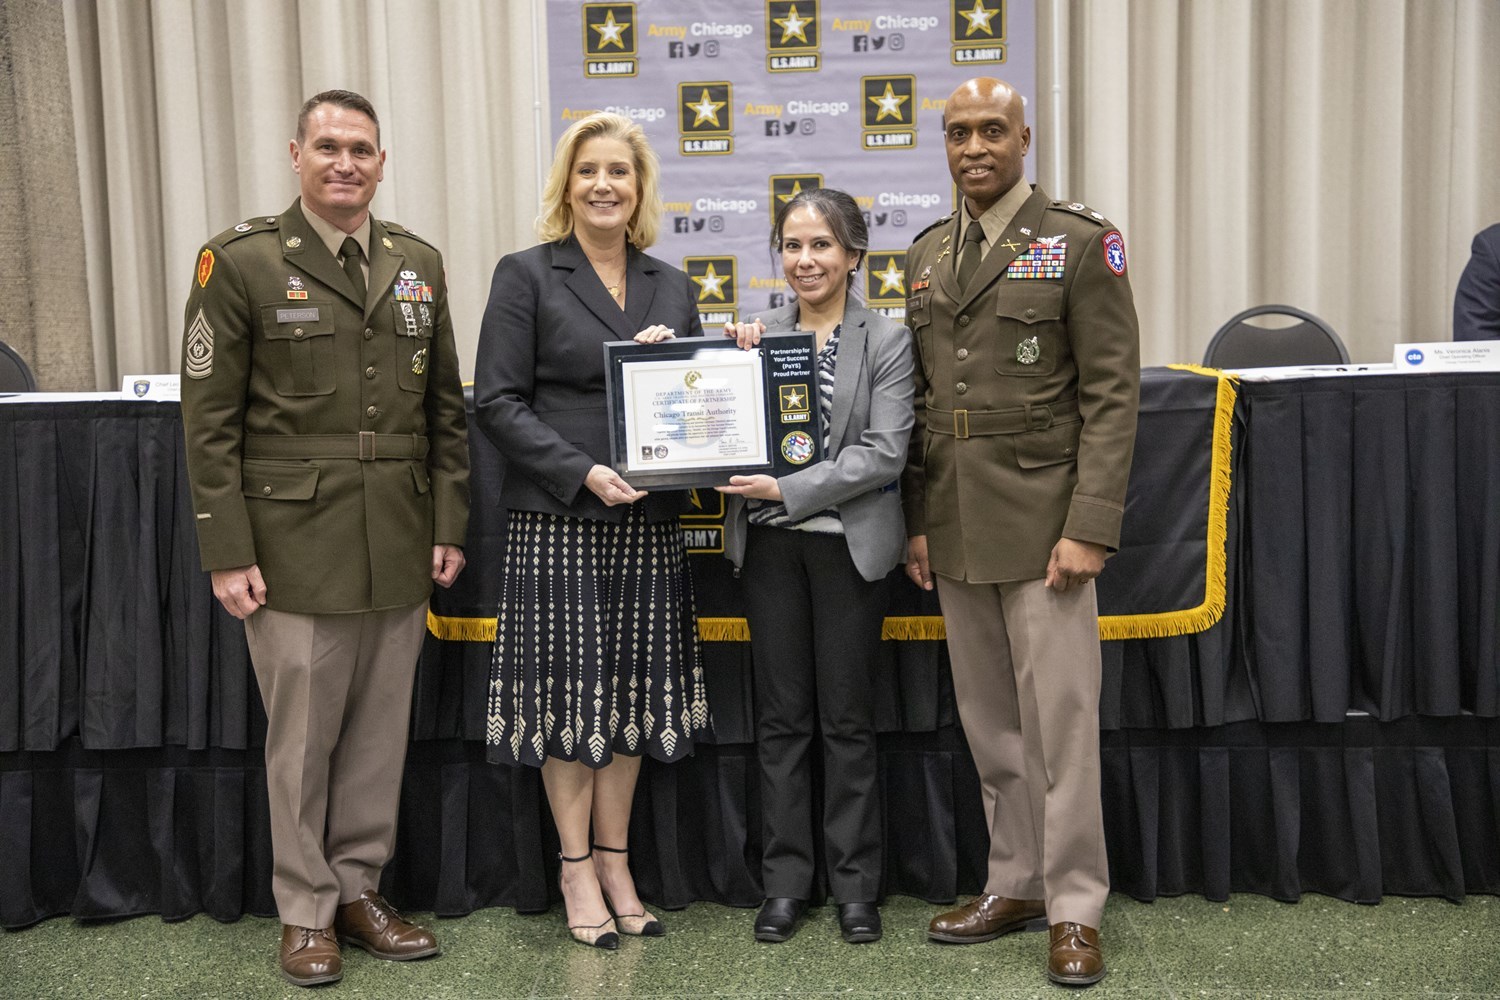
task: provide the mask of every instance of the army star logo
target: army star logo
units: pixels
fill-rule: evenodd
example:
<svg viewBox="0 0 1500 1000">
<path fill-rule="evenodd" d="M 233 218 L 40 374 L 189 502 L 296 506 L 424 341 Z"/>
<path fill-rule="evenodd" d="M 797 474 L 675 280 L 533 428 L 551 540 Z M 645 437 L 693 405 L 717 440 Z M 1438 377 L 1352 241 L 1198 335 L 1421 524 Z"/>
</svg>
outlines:
<svg viewBox="0 0 1500 1000">
<path fill-rule="evenodd" d="M 799 16 L 796 5 L 792 4 L 788 11 L 787 17 L 774 20 L 783 30 L 780 44 L 785 45 L 793 38 L 799 39 L 804 43 L 809 43 L 805 31 L 810 20 Z"/>
<path fill-rule="evenodd" d="M 878 294 L 883 297 L 887 292 L 893 292 L 898 295 L 903 293 L 904 271 L 896 267 L 895 258 L 889 258 L 884 271 L 873 271 L 872 274 L 881 280 L 881 287 Z"/>
<path fill-rule="evenodd" d="M 693 276 L 692 280 L 700 286 L 698 298 L 700 302 L 712 296 L 722 301 L 726 301 L 722 287 L 728 276 L 718 275 L 712 262 L 708 263 L 702 276 Z"/>
<path fill-rule="evenodd" d="M 716 102 L 711 100 L 707 89 L 705 88 L 701 92 L 698 104 L 689 104 L 685 106 L 694 111 L 696 116 L 692 126 L 696 127 L 710 121 L 715 127 L 719 127 L 718 109 L 724 106 L 724 102 Z"/>
<path fill-rule="evenodd" d="M 881 95 L 868 97 L 870 101 L 877 104 L 879 110 L 875 118 L 876 123 L 888 117 L 894 117 L 898 122 L 903 120 L 902 115 L 902 104 L 909 99 L 907 95 L 898 95 L 894 93 L 892 84 L 887 81 L 884 93 Z"/>
<path fill-rule="evenodd" d="M 959 12 L 968 22 L 965 32 L 965 37 L 972 36 L 977 30 L 992 36 L 994 33 L 990 21 L 1000 11 L 984 7 L 982 0 L 975 0 L 973 9 Z"/>
<path fill-rule="evenodd" d="M 621 24 L 615 21 L 614 13 L 611 9 L 607 15 L 606 20 L 601 24 L 591 26 L 600 36 L 597 43 L 600 50 L 609 45 L 613 45 L 624 51 L 623 33 L 628 24 Z"/>
</svg>

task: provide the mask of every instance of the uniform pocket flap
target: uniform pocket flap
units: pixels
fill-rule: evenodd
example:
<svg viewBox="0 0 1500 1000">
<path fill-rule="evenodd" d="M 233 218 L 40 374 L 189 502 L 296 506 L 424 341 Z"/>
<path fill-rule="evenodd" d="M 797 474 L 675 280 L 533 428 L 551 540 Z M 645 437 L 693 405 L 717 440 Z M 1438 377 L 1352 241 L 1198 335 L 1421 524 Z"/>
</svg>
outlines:
<svg viewBox="0 0 1500 1000">
<path fill-rule="evenodd" d="M 429 476 L 425 467 L 420 464 L 414 463 L 411 466 L 412 475 L 415 489 L 418 494 L 425 494 L 429 492 L 430 488 L 430 483 Z"/>
<path fill-rule="evenodd" d="M 1037 468 L 1076 461 L 1082 423 L 1078 419 L 1036 431 L 1023 432 L 1012 437 L 1015 446 L 1017 465 L 1022 468 Z"/>
<path fill-rule="evenodd" d="M 242 492 L 244 496 L 281 500 L 307 500 L 315 498 L 320 469 L 316 466 L 290 463 L 280 463 L 255 460 L 248 460 L 242 463 Z"/>
<path fill-rule="evenodd" d="M 1013 319 L 1025 324 L 1060 320 L 1063 301 L 1063 288 L 1061 284 L 1053 284 L 1030 280 L 1011 280 L 1005 294 L 997 296 L 996 316 Z"/>
</svg>

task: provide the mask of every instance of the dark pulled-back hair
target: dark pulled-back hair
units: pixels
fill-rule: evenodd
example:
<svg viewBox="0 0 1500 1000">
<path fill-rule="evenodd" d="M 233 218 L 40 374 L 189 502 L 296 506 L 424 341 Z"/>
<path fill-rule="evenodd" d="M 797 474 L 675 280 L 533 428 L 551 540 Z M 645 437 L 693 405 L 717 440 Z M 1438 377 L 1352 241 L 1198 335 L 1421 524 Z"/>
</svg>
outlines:
<svg viewBox="0 0 1500 1000">
<path fill-rule="evenodd" d="M 803 190 L 783 204 L 776 215 L 771 236 L 771 248 L 775 254 L 781 253 L 785 221 L 794 209 L 804 207 L 812 210 L 827 223 L 834 240 L 845 250 L 858 252 L 859 259 L 846 276 L 847 286 L 852 289 L 856 273 L 865 261 L 869 246 L 868 228 L 863 214 L 852 196 L 843 191 L 831 188 L 819 187 Z"/>
</svg>

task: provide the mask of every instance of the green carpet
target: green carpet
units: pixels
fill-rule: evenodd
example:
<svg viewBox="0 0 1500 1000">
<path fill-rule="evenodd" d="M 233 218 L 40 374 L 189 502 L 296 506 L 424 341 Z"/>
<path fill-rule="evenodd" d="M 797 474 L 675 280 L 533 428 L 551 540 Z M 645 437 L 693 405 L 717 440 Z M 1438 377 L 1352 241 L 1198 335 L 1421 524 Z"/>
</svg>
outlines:
<svg viewBox="0 0 1500 1000">
<path fill-rule="evenodd" d="M 413 914 L 437 931 L 445 952 L 441 958 L 405 964 L 378 961 L 357 950 L 346 950 L 343 982 L 311 991 L 287 986 L 276 971 L 278 924 L 255 917 L 224 925 L 204 917 L 170 925 L 153 916 L 88 925 L 62 918 L 0 936 L 0 998 L 44 998 L 325 997 L 329 998 L 792 997 L 1056 998 L 1082 992 L 1052 986 L 1044 980 L 1046 934 L 1018 934 L 976 946 L 944 946 L 926 941 L 925 922 L 942 908 L 896 896 L 883 908 L 886 936 L 876 944 L 849 946 L 839 939 L 832 907 L 811 910 L 791 942 L 761 945 L 751 939 L 752 911 L 700 903 L 680 912 L 661 912 L 669 936 L 652 940 L 626 938 L 615 954 L 585 948 L 566 940 L 560 908 L 538 917 L 495 908 L 450 921 Z M 1143 904 L 1113 896 L 1101 929 L 1109 975 L 1086 995 L 1092 998 L 1500 998 L 1500 897 L 1475 896 L 1459 906 L 1440 900 L 1391 897 L 1371 908 L 1310 895 L 1294 906 L 1247 894 L 1223 904 L 1189 896 Z"/>
</svg>

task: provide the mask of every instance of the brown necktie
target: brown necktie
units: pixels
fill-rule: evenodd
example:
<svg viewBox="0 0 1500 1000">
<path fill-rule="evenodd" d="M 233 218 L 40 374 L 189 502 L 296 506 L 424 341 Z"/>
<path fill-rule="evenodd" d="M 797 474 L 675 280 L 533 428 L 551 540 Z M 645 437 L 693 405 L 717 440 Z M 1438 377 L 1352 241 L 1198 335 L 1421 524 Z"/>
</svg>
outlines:
<svg viewBox="0 0 1500 1000">
<path fill-rule="evenodd" d="M 977 220 L 971 220 L 966 227 L 957 273 L 958 282 L 960 289 L 966 289 L 973 276 L 978 269 L 982 258 L 981 243 L 985 235 L 982 227 Z"/>
<path fill-rule="evenodd" d="M 363 305 L 366 295 L 366 285 L 361 266 L 361 252 L 358 242 L 352 237 L 346 237 L 340 248 L 343 268 L 357 294 L 357 300 Z"/>
</svg>

